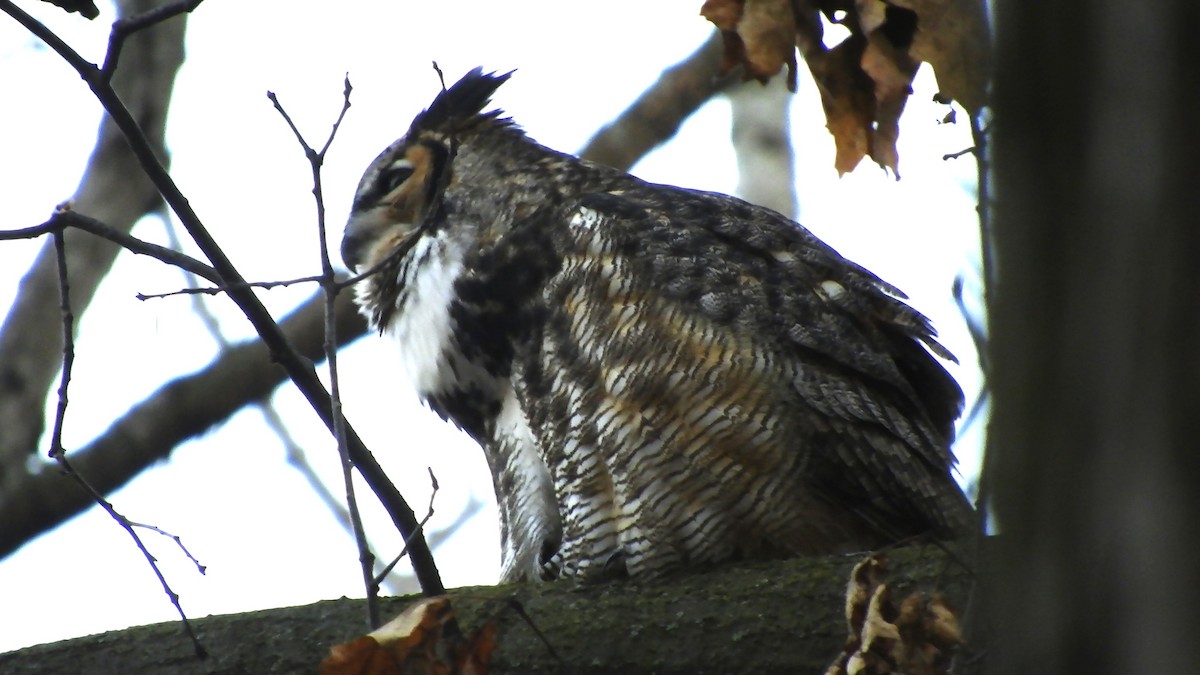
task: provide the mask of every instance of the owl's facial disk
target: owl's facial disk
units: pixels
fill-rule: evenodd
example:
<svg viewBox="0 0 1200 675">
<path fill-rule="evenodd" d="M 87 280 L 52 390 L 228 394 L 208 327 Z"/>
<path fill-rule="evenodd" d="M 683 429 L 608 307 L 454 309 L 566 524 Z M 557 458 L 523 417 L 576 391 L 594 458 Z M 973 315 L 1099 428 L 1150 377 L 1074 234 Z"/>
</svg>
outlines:
<svg viewBox="0 0 1200 675">
<path fill-rule="evenodd" d="M 390 254 L 419 228 L 425 219 L 437 194 L 438 182 L 444 149 L 437 142 L 401 139 L 384 151 L 368 168 L 360 182 L 341 245 L 341 257 L 348 268 L 359 272 L 371 268 Z"/>
</svg>

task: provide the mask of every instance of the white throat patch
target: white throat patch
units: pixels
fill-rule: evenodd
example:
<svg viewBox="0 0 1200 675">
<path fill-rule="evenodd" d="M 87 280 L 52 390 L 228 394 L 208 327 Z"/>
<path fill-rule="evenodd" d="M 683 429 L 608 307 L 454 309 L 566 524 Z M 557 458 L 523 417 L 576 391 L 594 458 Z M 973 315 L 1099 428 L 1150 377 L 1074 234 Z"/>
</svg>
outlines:
<svg viewBox="0 0 1200 675">
<path fill-rule="evenodd" d="M 398 342 L 403 370 L 419 394 L 425 396 L 441 390 L 443 356 L 453 348 L 452 335 L 453 328 L 449 308 L 454 295 L 454 284 L 462 272 L 463 264 L 461 251 L 440 234 L 421 237 L 409 254 L 413 263 L 402 268 L 407 277 L 403 282 L 404 306 L 398 310 L 385 330 Z"/>
</svg>

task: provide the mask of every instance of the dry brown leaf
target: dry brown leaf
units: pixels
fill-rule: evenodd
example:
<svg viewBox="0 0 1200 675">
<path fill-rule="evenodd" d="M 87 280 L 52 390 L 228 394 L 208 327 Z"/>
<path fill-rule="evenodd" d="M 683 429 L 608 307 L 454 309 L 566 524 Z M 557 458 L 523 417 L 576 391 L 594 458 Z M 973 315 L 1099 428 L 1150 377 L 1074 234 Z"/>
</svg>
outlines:
<svg viewBox="0 0 1200 675">
<path fill-rule="evenodd" d="M 739 65 L 744 66 L 744 79 L 756 79 L 764 83 L 786 65 L 789 90 L 796 91 L 796 28 L 791 0 L 706 0 L 700 13 L 722 31 L 725 49 L 721 67 L 726 72 Z"/>
<path fill-rule="evenodd" d="M 952 651 L 963 643 L 956 614 L 941 595 L 929 599 L 921 592 L 913 592 L 897 608 L 891 600 L 889 587 L 883 580 L 886 573 L 886 561 L 881 555 L 871 555 L 858 563 L 851 572 L 846 598 L 846 614 L 849 631 L 846 646 L 826 671 L 826 675 L 947 675 Z"/>
<path fill-rule="evenodd" d="M 491 654 L 495 648 L 495 626 L 489 623 L 465 640 L 456 634 L 448 635 L 444 629 L 454 616 L 448 597 L 422 599 L 375 631 L 352 641 L 334 646 L 321 665 L 320 675 L 486 675 Z"/>
<path fill-rule="evenodd" d="M 752 77 L 764 83 L 786 65 L 788 89 L 794 92 L 796 88 L 796 50 L 795 43 L 796 27 L 790 0 L 747 0 L 737 30 L 745 46 L 745 65 L 747 78 Z"/>
<path fill-rule="evenodd" d="M 912 89 L 911 84 L 919 65 L 906 52 L 896 49 L 892 43 L 876 30 L 868 35 L 868 43 L 861 59 L 862 69 L 874 83 L 875 105 L 875 119 L 870 144 L 869 155 L 881 166 L 891 169 L 899 180 L 898 164 L 899 160 L 896 144 L 899 134 L 899 120 Z"/>
<path fill-rule="evenodd" d="M 831 50 L 825 50 L 823 46 L 805 56 L 820 93 L 828 128 L 834 139 L 836 152 L 835 167 L 840 175 L 853 170 L 870 151 L 876 107 L 872 82 L 862 70 L 860 64 L 865 41 L 859 37 L 851 36 Z"/>
<path fill-rule="evenodd" d="M 989 44 L 984 0 L 743 0 L 706 0 L 700 12 L 721 31 L 725 47 L 722 67 L 725 71 L 741 65 L 747 78 L 765 81 L 788 65 L 788 87 L 795 91 L 795 46 L 799 47 L 818 85 L 836 150 L 835 167 L 841 175 L 855 168 L 866 155 L 899 177 L 897 145 L 899 119 L 911 90 L 912 79 L 923 60 L 932 64 L 944 95 L 962 102 L 973 114 L 983 105 L 988 71 Z M 829 50 L 823 45 L 822 13 L 849 29 L 850 37 Z"/>
<path fill-rule="evenodd" d="M 973 115 L 986 104 L 986 88 L 991 69 L 990 57 L 991 49 L 985 0 L 889 0 L 894 4 L 917 13 L 919 24 L 910 51 L 912 58 L 919 62 L 928 62 L 933 67 L 941 92 L 945 97 L 958 101 Z"/>
<path fill-rule="evenodd" d="M 720 30 L 727 32 L 736 32 L 737 24 L 742 14 L 742 0 L 706 0 L 701 9 L 701 14 Z"/>
</svg>

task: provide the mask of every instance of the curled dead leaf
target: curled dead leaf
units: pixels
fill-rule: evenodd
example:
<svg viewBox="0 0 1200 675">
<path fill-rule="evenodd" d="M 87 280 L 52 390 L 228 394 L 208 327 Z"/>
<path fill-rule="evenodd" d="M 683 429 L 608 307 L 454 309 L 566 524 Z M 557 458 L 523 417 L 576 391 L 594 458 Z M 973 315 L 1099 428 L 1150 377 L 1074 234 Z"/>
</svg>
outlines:
<svg viewBox="0 0 1200 675">
<path fill-rule="evenodd" d="M 726 72 L 739 65 L 743 66 L 745 79 L 756 79 L 764 83 L 786 65 L 789 90 L 796 91 L 796 57 L 795 36 L 797 32 L 791 0 L 706 0 L 700 12 L 722 32 L 725 48 L 721 68 Z"/>
<path fill-rule="evenodd" d="M 795 91 L 796 46 L 800 49 L 819 88 L 829 130 L 834 137 L 837 151 L 835 166 L 841 175 L 854 169 L 866 155 L 899 178 L 897 145 L 899 119 L 911 90 L 912 79 L 923 61 L 932 64 L 943 95 L 960 101 L 973 113 L 983 105 L 988 72 L 989 38 L 984 0 L 858 0 L 832 3 L 827 0 L 705 0 L 700 12 L 721 31 L 725 47 L 722 69 L 743 66 L 745 78 L 764 82 L 787 66 L 788 88 Z M 823 40 L 822 18 L 845 27 L 851 35 L 839 44 L 828 49 Z"/>
<path fill-rule="evenodd" d="M 455 615 L 447 597 L 422 599 L 375 631 L 349 642 L 334 646 L 320 668 L 321 675 L 486 675 L 491 655 L 495 648 L 495 625 L 489 623 L 467 638 L 446 629 Z"/>
<path fill-rule="evenodd" d="M 847 588 L 845 609 L 849 632 L 846 646 L 826 671 L 826 675 L 947 675 L 953 650 L 963 643 L 957 616 L 946 600 L 938 595 L 928 598 L 924 593 L 915 592 L 906 597 L 897 608 L 892 601 L 889 587 L 884 581 L 887 571 L 885 558 L 876 554 L 865 558 L 853 568 Z"/>
</svg>

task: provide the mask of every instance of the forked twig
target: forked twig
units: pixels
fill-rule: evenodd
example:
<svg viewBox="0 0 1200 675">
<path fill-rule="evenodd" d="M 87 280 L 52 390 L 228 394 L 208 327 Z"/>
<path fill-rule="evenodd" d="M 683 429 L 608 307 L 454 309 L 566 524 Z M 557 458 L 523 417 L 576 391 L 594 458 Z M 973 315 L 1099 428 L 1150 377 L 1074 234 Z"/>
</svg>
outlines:
<svg viewBox="0 0 1200 675">
<path fill-rule="evenodd" d="M 82 476 L 74 470 L 67 457 L 62 442 L 62 433 L 69 399 L 68 391 L 74 359 L 74 318 L 70 302 L 64 233 L 60 229 L 53 232 L 57 263 L 60 293 L 60 308 L 63 326 L 63 363 L 49 456 L 59 464 L 65 474 L 75 480 L 132 538 L 152 569 L 181 619 L 183 628 L 191 640 L 197 657 L 206 658 L 207 651 L 198 638 L 182 608 L 178 594 L 173 591 L 157 564 L 156 560 L 134 530 L 135 524 L 122 515 Z M 188 553 L 188 557 L 195 562 L 195 558 Z M 197 563 L 202 573 L 204 568 Z"/>
<path fill-rule="evenodd" d="M 383 568 L 380 572 L 372 581 L 377 593 L 379 587 L 391 572 L 394 567 L 407 555 L 409 547 L 407 538 L 405 538 L 404 546 L 394 559 Z M 434 514 L 434 501 L 439 489 L 439 485 L 431 467 L 427 467 L 431 479 L 432 489 L 429 501 L 427 512 L 420 522 L 416 533 L 423 533 L 425 526 Z"/>
<path fill-rule="evenodd" d="M 354 488 L 352 470 L 354 466 L 346 442 L 346 424 L 342 411 L 337 361 L 336 334 L 336 297 L 340 290 L 328 252 L 321 172 L 325 156 L 350 106 L 351 85 L 347 74 L 344 81 L 343 106 L 322 149 L 318 152 L 306 140 L 272 91 L 266 94 L 292 131 L 310 163 L 313 182 L 313 192 L 316 202 L 318 239 L 322 271 L 319 280 L 325 293 L 325 335 L 324 350 L 329 371 L 331 403 L 333 411 L 334 431 L 341 463 L 347 510 L 358 553 L 366 595 L 368 623 L 373 630 L 382 624 L 378 598 L 379 586 L 375 580 L 374 569 L 375 557 L 370 548 L 363 525 Z M 414 532 L 419 535 L 421 524 Z"/>
<path fill-rule="evenodd" d="M 133 34 L 184 13 L 190 13 L 198 7 L 203 0 L 178 0 L 178 1 L 160 6 L 136 16 L 120 19 L 113 24 L 104 63 L 100 71 L 106 81 L 110 81 L 118 65 L 120 55 L 126 39 Z"/>
<path fill-rule="evenodd" d="M 160 193 L 199 248 L 210 261 L 221 285 L 253 326 L 275 362 L 279 364 L 329 429 L 335 430 L 335 417 L 329 395 L 309 360 L 292 346 L 272 317 L 213 238 L 163 166 L 139 125 L 113 89 L 110 81 L 99 68 L 82 57 L 41 23 L 16 7 L 10 0 L 0 0 L 0 9 L 11 15 L 70 64 L 87 84 L 125 138 L 146 176 Z M 417 528 L 417 518 L 394 485 L 351 427 L 346 425 L 345 433 L 349 453 L 360 473 L 381 501 L 396 527 L 406 536 Z M 410 544 L 410 558 L 424 593 L 431 596 L 444 594 L 444 587 L 427 545 L 422 538 L 416 536 Z"/>
</svg>

